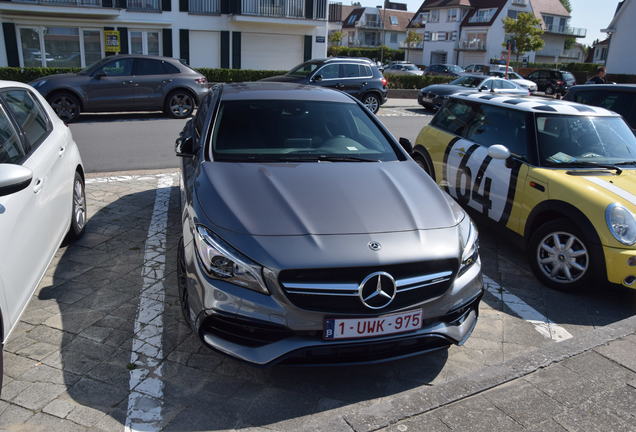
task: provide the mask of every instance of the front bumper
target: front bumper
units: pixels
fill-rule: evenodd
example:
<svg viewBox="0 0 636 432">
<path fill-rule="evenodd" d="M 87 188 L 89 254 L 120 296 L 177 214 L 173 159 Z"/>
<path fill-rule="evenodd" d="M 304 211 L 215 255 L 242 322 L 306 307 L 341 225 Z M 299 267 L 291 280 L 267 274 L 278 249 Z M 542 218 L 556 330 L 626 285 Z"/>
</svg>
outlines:
<svg viewBox="0 0 636 432">
<path fill-rule="evenodd" d="M 290 303 L 282 292 L 276 292 L 270 286 L 271 295 L 260 294 L 231 284 L 209 278 L 202 270 L 192 242 L 184 249 L 185 269 L 186 275 L 178 281 L 187 281 L 191 307 L 196 317 L 195 327 L 202 341 L 211 348 L 244 361 L 258 365 L 287 364 L 324 365 L 374 363 L 402 358 L 446 347 L 452 344 L 463 344 L 469 336 L 476 325 L 483 288 L 480 259 L 460 277 L 455 279 L 446 292 L 440 297 L 401 309 L 405 311 L 418 308 L 423 308 L 424 320 L 421 329 L 409 333 L 374 337 L 365 339 L 328 341 L 322 339 L 323 320 L 328 317 L 352 317 L 341 314 L 329 314 L 301 309 Z M 386 315 L 379 312 L 364 317 Z"/>
<path fill-rule="evenodd" d="M 607 278 L 610 283 L 619 284 L 627 287 L 636 289 L 636 265 L 629 265 L 629 261 L 632 260 L 636 264 L 636 250 L 632 249 L 625 249 L 603 246 L 603 250 L 605 259 L 607 274 Z"/>
<path fill-rule="evenodd" d="M 431 93 L 425 93 L 420 92 L 418 95 L 418 102 L 421 106 L 426 107 L 431 107 L 437 110 L 440 109 L 444 102 L 448 97 L 446 96 L 441 96 L 435 95 Z"/>
</svg>

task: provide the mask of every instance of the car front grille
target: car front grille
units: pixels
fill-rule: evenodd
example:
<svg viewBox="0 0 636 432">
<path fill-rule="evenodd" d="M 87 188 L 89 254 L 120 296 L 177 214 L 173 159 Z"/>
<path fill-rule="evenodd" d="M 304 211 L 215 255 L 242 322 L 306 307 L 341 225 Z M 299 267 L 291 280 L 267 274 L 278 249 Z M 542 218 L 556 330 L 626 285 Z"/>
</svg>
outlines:
<svg viewBox="0 0 636 432">
<path fill-rule="evenodd" d="M 401 309 L 424 302 L 443 295 L 450 286 L 458 267 L 457 260 L 441 260 L 372 267 L 284 270 L 279 274 L 279 282 L 287 298 L 296 306 L 302 309 L 330 313 L 365 315 L 375 315 Z M 382 309 L 370 309 L 362 303 L 359 294 L 359 286 L 365 277 L 376 272 L 387 272 L 395 278 L 396 292 L 394 300 Z"/>
</svg>

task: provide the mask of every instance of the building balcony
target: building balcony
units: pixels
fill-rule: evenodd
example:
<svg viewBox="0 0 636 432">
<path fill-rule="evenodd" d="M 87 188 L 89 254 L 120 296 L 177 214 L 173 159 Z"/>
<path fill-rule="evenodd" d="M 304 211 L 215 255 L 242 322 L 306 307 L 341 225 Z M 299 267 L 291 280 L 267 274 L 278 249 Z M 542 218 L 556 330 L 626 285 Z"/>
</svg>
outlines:
<svg viewBox="0 0 636 432">
<path fill-rule="evenodd" d="M 103 6 L 102 0 L 15 0 L 13 1 L 0 2 L 0 13 L 13 14 L 21 14 L 34 16 L 51 17 L 51 16 L 73 18 L 108 19 L 114 18 L 120 15 L 122 9 L 115 7 L 107 6 Z"/>
<path fill-rule="evenodd" d="M 381 45 L 380 41 L 372 41 L 356 40 L 352 40 L 354 41 L 349 41 L 347 42 L 347 46 L 352 47 L 377 47 Z"/>
<path fill-rule="evenodd" d="M 546 49 L 538 51 L 535 54 L 536 56 L 549 57 L 552 59 L 556 58 L 563 59 L 580 59 L 582 54 L 580 50 L 567 50 L 557 49 L 551 48 L 553 49 Z"/>
<path fill-rule="evenodd" d="M 220 0 L 189 0 L 188 9 L 189 13 L 194 14 L 221 14 L 221 9 Z"/>
<path fill-rule="evenodd" d="M 380 29 L 382 25 L 381 22 L 377 21 L 366 21 L 364 22 L 358 22 L 357 27 L 362 28 L 367 28 Z"/>
<path fill-rule="evenodd" d="M 550 25 L 546 25 L 544 30 L 546 34 L 547 33 L 559 34 L 576 37 L 580 37 L 582 38 L 586 37 L 587 30 L 584 28 L 577 28 L 566 26 Z"/>
<path fill-rule="evenodd" d="M 127 10 L 146 12 L 161 12 L 161 0 L 127 0 Z"/>
<path fill-rule="evenodd" d="M 486 41 L 480 40 L 461 40 L 458 45 L 458 50 L 469 51 L 486 51 Z"/>
<path fill-rule="evenodd" d="M 35 4 L 49 6 L 67 6 L 102 7 L 102 0 L 13 0 L 17 3 L 22 3 Z"/>
<path fill-rule="evenodd" d="M 403 49 L 423 49 L 424 46 L 424 42 L 413 43 L 409 44 L 405 42 L 401 42 L 403 43 L 400 43 L 400 48 Z"/>
<path fill-rule="evenodd" d="M 241 14 L 247 15 L 286 18 L 305 18 L 305 0 L 241 0 Z"/>
<path fill-rule="evenodd" d="M 515 6 L 521 6 L 523 7 L 528 6 L 528 0 L 512 0 L 512 5 Z"/>
</svg>

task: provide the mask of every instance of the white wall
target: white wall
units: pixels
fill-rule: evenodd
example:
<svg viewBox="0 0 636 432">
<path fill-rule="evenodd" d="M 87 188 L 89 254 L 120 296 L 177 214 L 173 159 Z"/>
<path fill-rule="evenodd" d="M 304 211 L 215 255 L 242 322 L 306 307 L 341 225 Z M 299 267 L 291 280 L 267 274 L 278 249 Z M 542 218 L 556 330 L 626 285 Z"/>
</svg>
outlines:
<svg viewBox="0 0 636 432">
<path fill-rule="evenodd" d="M 214 31 L 190 31 L 189 36 L 190 66 L 195 67 L 219 68 L 221 66 L 220 57 L 220 32 Z"/>
<path fill-rule="evenodd" d="M 460 34 L 461 17 L 458 21 L 452 22 L 448 22 L 448 9 L 439 9 L 439 22 L 430 22 L 425 24 L 425 29 L 418 29 L 417 32 L 423 35 L 425 31 L 433 33 L 441 31 L 451 33 L 456 30 L 457 34 L 457 40 L 453 41 L 449 40 L 445 41 L 424 41 L 423 45 L 421 65 L 422 64 L 427 66 L 431 64 L 431 54 L 434 52 L 447 52 L 447 62 L 453 64 L 456 62 L 456 53 L 455 49 L 458 45 Z"/>
<path fill-rule="evenodd" d="M 635 26 L 636 20 L 636 2 L 633 0 L 627 0 L 622 7 L 616 25 L 615 31 L 611 36 L 607 61 L 606 64 L 608 73 L 623 74 L 636 74 L 636 57 L 634 54 L 634 43 L 636 39 L 636 30 Z"/>
</svg>

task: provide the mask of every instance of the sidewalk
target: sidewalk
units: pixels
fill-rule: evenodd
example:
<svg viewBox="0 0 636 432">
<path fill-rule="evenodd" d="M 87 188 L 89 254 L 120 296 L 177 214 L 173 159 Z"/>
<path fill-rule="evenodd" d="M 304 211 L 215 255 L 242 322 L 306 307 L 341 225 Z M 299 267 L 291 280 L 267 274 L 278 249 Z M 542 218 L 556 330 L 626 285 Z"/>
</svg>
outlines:
<svg viewBox="0 0 636 432">
<path fill-rule="evenodd" d="M 385 104 L 382 105 L 381 108 L 392 108 L 413 107 L 422 107 L 418 103 L 417 98 L 388 98 Z"/>
</svg>

